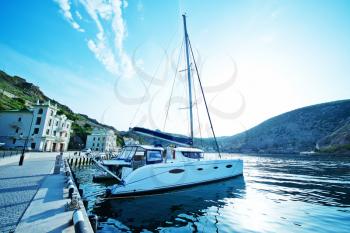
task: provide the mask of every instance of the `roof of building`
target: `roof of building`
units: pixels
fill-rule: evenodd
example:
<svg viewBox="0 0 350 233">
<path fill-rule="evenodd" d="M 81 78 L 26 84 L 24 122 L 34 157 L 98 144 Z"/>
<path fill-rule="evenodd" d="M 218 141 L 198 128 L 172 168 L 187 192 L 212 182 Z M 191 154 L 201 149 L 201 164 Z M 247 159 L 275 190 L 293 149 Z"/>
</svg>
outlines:
<svg viewBox="0 0 350 233">
<path fill-rule="evenodd" d="M 32 111 L 28 109 L 23 109 L 19 110 L 1 110 L 0 113 L 32 113 Z"/>
<path fill-rule="evenodd" d="M 104 136 L 111 135 L 115 135 L 114 131 L 110 129 L 103 128 L 97 127 L 95 127 L 92 131 L 90 135 L 99 135 Z"/>
</svg>

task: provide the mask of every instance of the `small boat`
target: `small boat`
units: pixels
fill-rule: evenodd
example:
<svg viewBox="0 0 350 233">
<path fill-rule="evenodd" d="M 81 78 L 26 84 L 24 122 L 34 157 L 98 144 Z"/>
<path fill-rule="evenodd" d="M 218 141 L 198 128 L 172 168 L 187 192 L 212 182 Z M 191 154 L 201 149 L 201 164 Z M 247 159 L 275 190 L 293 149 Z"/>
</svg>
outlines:
<svg viewBox="0 0 350 233">
<path fill-rule="evenodd" d="M 210 116 L 206 102 L 205 97 L 187 32 L 186 21 L 186 16 L 183 14 L 184 31 L 185 37 L 187 72 L 189 96 L 190 134 L 189 138 L 179 136 L 137 127 L 131 129 L 136 133 L 142 134 L 157 138 L 180 145 L 179 147 L 167 147 L 165 150 L 163 147 L 140 145 L 125 146 L 116 159 L 101 162 L 101 167 L 112 176 L 119 180 L 119 183 L 107 190 L 106 194 L 107 198 L 117 198 L 129 196 L 136 196 L 157 193 L 161 193 L 170 190 L 223 180 L 242 175 L 243 173 L 243 161 L 240 159 L 222 159 Z M 220 159 L 214 159 L 210 160 L 204 159 L 204 152 L 200 149 L 193 147 L 193 134 L 192 95 L 191 86 L 193 82 L 191 78 L 190 57 L 190 50 L 197 73 L 198 80 L 202 93 L 213 135 L 219 155 Z"/>
</svg>

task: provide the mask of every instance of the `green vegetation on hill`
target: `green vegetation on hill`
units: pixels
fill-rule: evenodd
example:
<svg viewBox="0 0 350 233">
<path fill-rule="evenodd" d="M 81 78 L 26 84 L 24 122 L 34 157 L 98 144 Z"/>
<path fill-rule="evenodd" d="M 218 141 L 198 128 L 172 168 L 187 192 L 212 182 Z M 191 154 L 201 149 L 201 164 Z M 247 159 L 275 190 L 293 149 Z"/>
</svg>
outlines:
<svg viewBox="0 0 350 233">
<path fill-rule="evenodd" d="M 346 153 L 350 153 L 350 100 L 344 100 L 310 106 L 294 110 L 269 119 L 254 127 L 242 133 L 232 136 L 218 138 L 219 145 L 222 152 L 255 153 L 265 153 L 269 154 L 278 153 L 298 153 L 304 151 L 318 151 L 318 152 L 339 154 Z M 216 151 L 215 144 L 213 138 L 203 138 L 205 139 L 194 138 L 194 145 L 208 151 Z M 153 138 L 142 135 L 136 135 L 129 131 L 126 136 L 135 138 L 141 142 L 166 144 L 168 142 L 161 142 Z"/>
<path fill-rule="evenodd" d="M 340 127 L 338 128 L 333 132 L 321 139 L 317 142 L 317 151 L 321 152 L 330 153 L 345 153 L 350 151 L 350 117 L 345 120 L 345 121 L 341 122 Z"/>
<path fill-rule="evenodd" d="M 108 128 L 115 131 L 118 137 L 117 143 L 123 144 L 123 139 L 119 135 L 118 131 L 111 126 L 99 123 L 97 120 L 90 118 L 83 114 L 75 113 L 67 106 L 60 103 L 55 100 L 48 97 L 40 90 L 40 88 L 20 77 L 16 76 L 11 76 L 0 70 L 0 110 L 18 110 L 26 108 L 30 105 L 36 103 L 38 99 L 40 101 L 46 101 L 50 100 L 50 102 L 57 105 L 59 109 L 58 114 L 62 114 L 66 115 L 69 119 L 73 121 L 72 128 L 73 132 L 72 132 L 69 144 L 69 149 L 82 149 L 85 145 L 87 135 L 91 132 L 93 127 L 101 127 Z"/>
<path fill-rule="evenodd" d="M 271 153 L 298 153 L 302 151 L 311 151 L 319 149 L 320 152 L 345 153 L 349 153 L 350 135 L 350 100 L 343 100 L 310 106 L 294 110 L 280 115 L 267 120 L 255 127 L 240 134 L 229 137 L 220 138 L 220 145 L 225 151 L 236 152 Z"/>
</svg>

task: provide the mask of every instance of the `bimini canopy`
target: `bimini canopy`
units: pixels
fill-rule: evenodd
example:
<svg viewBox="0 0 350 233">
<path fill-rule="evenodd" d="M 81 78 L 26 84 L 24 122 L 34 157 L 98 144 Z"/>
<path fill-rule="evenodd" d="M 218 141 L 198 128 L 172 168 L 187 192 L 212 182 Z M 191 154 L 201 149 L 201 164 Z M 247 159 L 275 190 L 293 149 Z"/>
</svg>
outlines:
<svg viewBox="0 0 350 233">
<path fill-rule="evenodd" d="M 187 146 L 191 146 L 193 143 L 192 139 L 188 137 L 175 136 L 173 135 L 157 131 L 147 129 L 139 127 L 134 127 L 133 129 L 132 127 L 132 132 L 156 138 L 170 142 L 175 144 Z"/>
</svg>

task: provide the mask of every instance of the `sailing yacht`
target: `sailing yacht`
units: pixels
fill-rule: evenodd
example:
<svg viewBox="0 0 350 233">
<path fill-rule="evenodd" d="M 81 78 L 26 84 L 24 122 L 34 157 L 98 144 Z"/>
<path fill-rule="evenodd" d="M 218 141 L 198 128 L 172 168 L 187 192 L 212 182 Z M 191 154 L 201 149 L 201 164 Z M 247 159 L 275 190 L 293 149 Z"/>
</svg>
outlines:
<svg viewBox="0 0 350 233">
<path fill-rule="evenodd" d="M 139 145 L 131 145 L 125 146 L 117 158 L 109 161 L 102 161 L 101 167 L 109 174 L 119 180 L 119 183 L 108 189 L 106 194 L 107 198 L 114 198 L 130 196 L 136 196 L 148 194 L 159 193 L 170 190 L 212 182 L 218 181 L 235 177 L 243 174 L 243 161 L 240 159 L 221 159 L 219 148 L 213 128 L 212 123 L 206 102 L 195 61 L 194 62 L 197 72 L 198 79 L 201 89 L 212 131 L 220 158 L 211 160 L 204 159 L 204 154 L 203 150 L 193 147 L 193 128 L 192 105 L 192 95 L 191 84 L 192 82 L 190 64 L 190 50 L 192 50 L 187 31 L 186 20 L 186 16 L 183 15 L 184 32 L 186 53 L 187 72 L 189 96 L 189 104 L 190 126 L 191 134 L 189 138 L 160 132 L 138 127 L 135 127 L 131 130 L 136 133 L 154 137 L 180 145 L 177 147 L 170 147 L 164 148 L 159 146 Z M 194 61 L 193 52 L 192 55 Z"/>
</svg>

